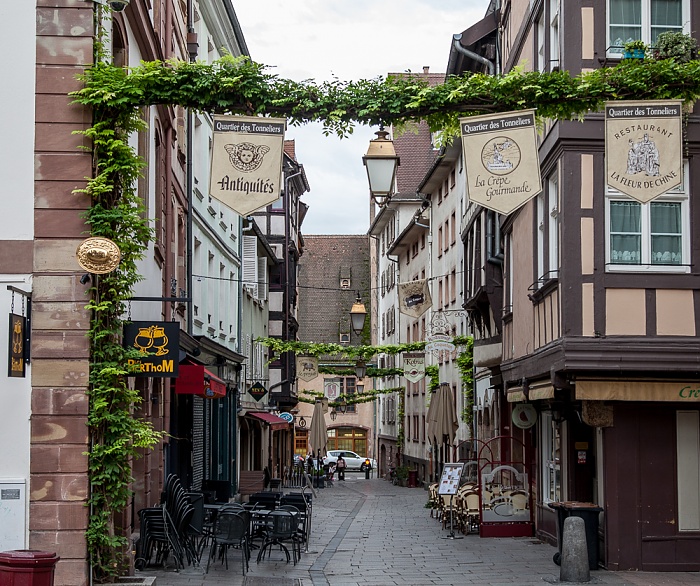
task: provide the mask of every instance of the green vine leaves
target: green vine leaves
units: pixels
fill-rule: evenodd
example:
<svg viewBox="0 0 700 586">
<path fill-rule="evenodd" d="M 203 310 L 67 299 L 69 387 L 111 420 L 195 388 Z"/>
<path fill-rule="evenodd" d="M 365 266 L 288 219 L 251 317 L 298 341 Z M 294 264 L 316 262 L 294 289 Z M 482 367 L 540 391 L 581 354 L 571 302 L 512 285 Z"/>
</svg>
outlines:
<svg viewBox="0 0 700 586">
<path fill-rule="evenodd" d="M 575 76 L 563 71 L 547 73 L 527 71 L 517 68 L 504 75 L 476 74 L 450 77 L 442 84 L 430 87 L 420 77 L 409 72 L 400 76 L 347 82 L 338 80 L 317 84 L 310 80 L 298 82 L 282 78 L 268 72 L 266 67 L 247 58 L 227 56 L 211 64 L 178 61 L 146 62 L 128 70 L 105 63 L 97 63 L 83 75 L 85 87 L 73 94 L 76 101 L 100 111 L 122 111 L 153 104 L 175 104 L 213 113 L 255 114 L 287 117 L 291 124 L 302 124 L 314 121 L 322 122 L 326 133 L 343 137 L 351 134 L 355 123 L 374 125 L 425 120 L 433 131 L 457 130 L 458 117 L 476 113 L 536 108 L 542 118 L 577 119 L 590 112 L 600 111 L 606 100 L 676 98 L 692 103 L 700 94 L 700 62 L 679 63 L 672 59 L 636 61 L 626 59 L 615 67 L 601 68 Z"/>
</svg>

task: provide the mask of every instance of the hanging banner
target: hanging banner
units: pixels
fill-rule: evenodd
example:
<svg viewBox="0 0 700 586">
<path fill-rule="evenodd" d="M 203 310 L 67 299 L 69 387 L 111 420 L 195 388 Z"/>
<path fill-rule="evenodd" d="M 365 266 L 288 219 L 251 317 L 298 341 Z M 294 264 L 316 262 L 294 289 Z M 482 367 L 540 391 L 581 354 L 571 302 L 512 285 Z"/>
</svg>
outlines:
<svg viewBox="0 0 700 586">
<path fill-rule="evenodd" d="M 682 102 L 678 100 L 663 100 L 659 101 L 631 101 L 607 102 L 605 108 L 605 123 L 606 137 L 605 148 L 606 176 L 608 185 L 642 203 L 648 202 L 682 183 L 683 161 L 682 136 Z"/>
<path fill-rule="evenodd" d="M 296 366 L 297 378 L 307 382 L 317 377 L 318 375 L 318 358 L 309 356 L 296 356 Z"/>
<path fill-rule="evenodd" d="M 214 197 L 244 216 L 277 200 L 280 196 L 280 180 L 282 173 L 282 163 L 284 134 L 286 127 L 286 119 L 232 116 L 215 116 L 209 192 Z"/>
<path fill-rule="evenodd" d="M 324 380 L 324 394 L 328 401 L 335 401 L 339 396 L 341 387 L 339 378 L 328 378 Z"/>
<path fill-rule="evenodd" d="M 9 314 L 9 333 L 8 356 L 8 377 L 17 377 L 21 378 L 25 377 L 25 370 L 24 349 L 27 321 L 26 317 L 12 313 Z"/>
<path fill-rule="evenodd" d="M 535 120 L 535 109 L 521 111 L 470 117 L 460 119 L 460 123 L 467 180 L 467 190 L 470 201 L 503 214 L 509 214 L 542 191 Z"/>
<path fill-rule="evenodd" d="M 419 353 L 403 353 L 403 364 L 404 376 L 409 382 L 416 383 L 423 379 L 425 376 L 425 354 L 421 352 Z"/>
<path fill-rule="evenodd" d="M 136 321 L 125 324 L 123 330 L 123 341 L 125 348 L 138 350 L 140 357 L 127 359 L 131 376 L 142 377 L 156 377 L 161 378 L 178 376 L 179 358 L 179 334 L 180 330 L 178 322 L 158 322 Z"/>
<path fill-rule="evenodd" d="M 401 313 L 417 318 L 424 314 L 432 305 L 432 301 L 427 279 L 422 279 L 398 284 L 399 309 Z"/>
</svg>

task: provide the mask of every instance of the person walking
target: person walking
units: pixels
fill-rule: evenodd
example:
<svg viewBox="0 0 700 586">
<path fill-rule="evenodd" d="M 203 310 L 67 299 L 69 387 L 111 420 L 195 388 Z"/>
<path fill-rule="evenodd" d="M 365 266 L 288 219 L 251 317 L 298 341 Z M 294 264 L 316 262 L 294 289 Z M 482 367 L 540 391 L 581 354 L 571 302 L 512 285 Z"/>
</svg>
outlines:
<svg viewBox="0 0 700 586">
<path fill-rule="evenodd" d="M 341 453 L 337 459 L 336 466 L 338 474 L 338 480 L 345 481 L 345 477 L 346 463 Z"/>
</svg>

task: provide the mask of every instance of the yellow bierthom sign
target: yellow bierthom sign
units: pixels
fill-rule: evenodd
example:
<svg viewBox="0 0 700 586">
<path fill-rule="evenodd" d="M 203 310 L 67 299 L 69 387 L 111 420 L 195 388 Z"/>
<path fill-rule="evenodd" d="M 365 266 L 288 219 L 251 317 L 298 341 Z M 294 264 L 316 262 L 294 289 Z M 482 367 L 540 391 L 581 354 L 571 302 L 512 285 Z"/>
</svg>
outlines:
<svg viewBox="0 0 700 586">
<path fill-rule="evenodd" d="M 608 102 L 605 108 L 606 150 L 605 154 L 607 183 L 611 187 L 641 202 L 645 203 L 679 185 L 682 181 L 682 102 L 674 100 L 652 102 Z"/>
<path fill-rule="evenodd" d="M 470 201 L 503 214 L 508 214 L 515 210 L 535 196 L 542 190 L 539 164 L 534 110 L 521 110 L 523 111 L 478 116 L 460 119 L 463 148 L 467 179 L 467 190 Z"/>
<path fill-rule="evenodd" d="M 277 200 L 280 196 L 284 134 L 286 123 L 284 119 L 229 116 L 215 116 L 214 121 L 213 149 L 210 178 L 210 191 L 211 195 L 244 216 Z"/>
</svg>

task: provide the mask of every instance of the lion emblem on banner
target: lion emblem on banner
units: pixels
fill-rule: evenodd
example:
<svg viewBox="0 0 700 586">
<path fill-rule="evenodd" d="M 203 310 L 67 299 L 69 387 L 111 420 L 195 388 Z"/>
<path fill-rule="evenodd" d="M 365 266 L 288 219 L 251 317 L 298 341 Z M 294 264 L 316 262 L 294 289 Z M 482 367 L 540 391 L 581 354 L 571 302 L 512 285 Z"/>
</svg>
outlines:
<svg viewBox="0 0 700 586">
<path fill-rule="evenodd" d="M 238 170 L 244 172 L 251 172 L 257 170 L 262 163 L 264 157 L 271 149 L 265 145 L 257 145 L 247 142 L 237 144 L 228 144 L 223 147 L 229 155 L 229 159 L 233 167 Z"/>
</svg>

